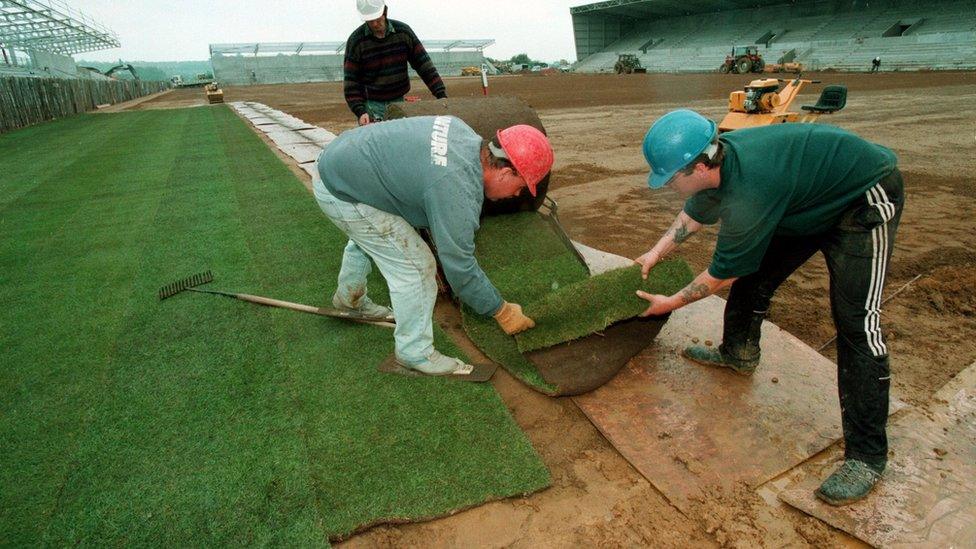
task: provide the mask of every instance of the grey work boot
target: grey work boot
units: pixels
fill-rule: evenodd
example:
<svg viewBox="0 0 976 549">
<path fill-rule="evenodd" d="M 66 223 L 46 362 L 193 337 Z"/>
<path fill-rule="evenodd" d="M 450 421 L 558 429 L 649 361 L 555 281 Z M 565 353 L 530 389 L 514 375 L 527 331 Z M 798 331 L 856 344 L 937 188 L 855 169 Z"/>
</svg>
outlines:
<svg viewBox="0 0 976 549">
<path fill-rule="evenodd" d="M 382 318 L 393 323 L 394 319 L 393 312 L 391 308 L 377 304 L 372 301 L 366 296 L 361 297 L 356 305 L 349 304 L 342 300 L 337 291 L 332 298 L 332 304 L 336 309 L 353 312 L 369 317 Z"/>
<path fill-rule="evenodd" d="M 683 350 L 681 354 L 686 358 L 703 365 L 730 369 L 739 374 L 747 376 L 752 374 L 756 369 L 759 362 L 759 358 L 743 360 L 735 358 L 721 351 L 721 348 L 717 349 L 711 347 L 699 346 L 690 346 Z"/>
<path fill-rule="evenodd" d="M 822 483 L 815 493 L 818 498 L 831 505 L 842 506 L 860 500 L 868 494 L 880 479 L 885 466 L 872 466 L 865 462 L 855 459 L 846 459 L 842 465 Z"/>
<path fill-rule="evenodd" d="M 426 360 L 417 364 L 408 364 L 397 357 L 397 363 L 406 368 L 418 371 L 425 374 L 434 376 L 455 374 L 464 375 L 471 373 L 473 367 L 458 359 L 444 355 L 435 350 Z"/>
</svg>

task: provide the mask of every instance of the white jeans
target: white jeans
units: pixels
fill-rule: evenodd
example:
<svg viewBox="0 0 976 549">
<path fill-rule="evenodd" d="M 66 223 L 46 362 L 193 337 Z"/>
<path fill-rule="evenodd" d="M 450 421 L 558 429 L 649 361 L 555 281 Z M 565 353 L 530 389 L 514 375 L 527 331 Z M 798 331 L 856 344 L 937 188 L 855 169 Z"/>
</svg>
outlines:
<svg viewBox="0 0 976 549">
<path fill-rule="evenodd" d="M 376 264 L 388 285 L 396 323 L 394 335 L 396 356 L 404 364 L 415 365 L 425 361 L 434 352 L 432 316 L 437 293 L 436 264 L 431 250 L 411 225 L 401 217 L 382 211 L 365 204 L 345 202 L 336 198 L 325 188 L 320 179 L 316 178 L 313 184 L 314 195 L 320 207 L 333 223 L 349 237 L 338 278 L 338 292 L 343 300 L 352 304 L 366 294 L 366 280 L 371 268 L 371 260 Z"/>
</svg>

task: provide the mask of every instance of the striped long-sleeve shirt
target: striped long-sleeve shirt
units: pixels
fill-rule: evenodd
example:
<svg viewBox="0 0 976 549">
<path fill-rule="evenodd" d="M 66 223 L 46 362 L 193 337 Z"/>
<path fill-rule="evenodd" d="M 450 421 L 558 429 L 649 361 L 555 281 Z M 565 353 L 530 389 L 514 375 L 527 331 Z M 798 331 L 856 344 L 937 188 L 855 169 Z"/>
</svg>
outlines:
<svg viewBox="0 0 976 549">
<path fill-rule="evenodd" d="M 376 38 L 365 23 L 352 33 L 347 42 L 344 63 L 344 86 L 345 98 L 350 109 L 358 117 L 367 112 L 365 100 L 389 101 L 401 98 L 410 90 L 407 62 L 417 72 L 435 97 L 446 98 L 445 86 L 423 45 L 411 28 L 402 22 L 388 19 L 387 34 L 381 39 Z"/>
</svg>

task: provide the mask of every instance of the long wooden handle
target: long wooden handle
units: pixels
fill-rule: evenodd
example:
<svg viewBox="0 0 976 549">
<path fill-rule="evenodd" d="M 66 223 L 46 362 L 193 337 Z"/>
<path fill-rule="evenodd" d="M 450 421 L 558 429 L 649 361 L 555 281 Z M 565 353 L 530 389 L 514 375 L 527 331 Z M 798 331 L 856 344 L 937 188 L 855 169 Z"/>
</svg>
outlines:
<svg viewBox="0 0 976 549">
<path fill-rule="evenodd" d="M 395 324 L 390 322 L 378 320 L 366 320 L 348 312 L 332 308 L 317 307 L 249 294 L 239 293 L 235 293 L 234 296 L 238 299 L 252 303 L 281 308 L 318 315 L 338 318 L 380 326 L 389 327 L 394 328 Z"/>
</svg>

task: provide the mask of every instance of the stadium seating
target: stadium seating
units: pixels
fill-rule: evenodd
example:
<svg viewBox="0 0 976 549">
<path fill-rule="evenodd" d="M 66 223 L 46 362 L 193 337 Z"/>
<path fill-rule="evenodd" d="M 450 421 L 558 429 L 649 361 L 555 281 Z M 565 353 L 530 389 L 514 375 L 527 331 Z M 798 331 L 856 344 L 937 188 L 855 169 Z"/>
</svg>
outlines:
<svg viewBox="0 0 976 549">
<path fill-rule="evenodd" d="M 800 6 L 788 5 L 663 18 L 637 22 L 628 32 L 599 51 L 580 60 L 574 67 L 579 72 L 610 72 L 620 53 L 636 53 L 644 67 L 653 72 L 693 72 L 717 70 L 733 45 L 758 45 L 767 63 L 777 63 L 786 53 L 812 70 L 868 71 L 871 67 L 871 59 L 879 55 L 882 60 L 881 70 L 976 69 L 976 11 L 971 0 L 949 0 L 930 4 L 907 2 L 893 6 L 876 4 L 853 11 L 839 11 L 827 4 L 816 3 Z"/>
</svg>

